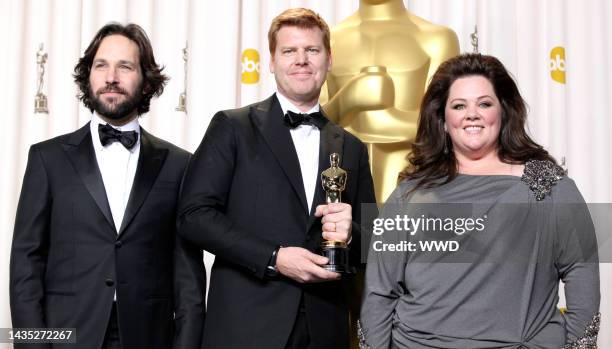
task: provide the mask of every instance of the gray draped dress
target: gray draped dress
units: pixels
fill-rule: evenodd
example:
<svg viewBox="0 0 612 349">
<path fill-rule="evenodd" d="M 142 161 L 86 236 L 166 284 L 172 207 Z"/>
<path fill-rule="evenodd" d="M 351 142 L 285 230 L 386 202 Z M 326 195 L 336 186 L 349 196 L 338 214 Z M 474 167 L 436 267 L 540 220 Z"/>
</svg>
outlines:
<svg viewBox="0 0 612 349">
<path fill-rule="evenodd" d="M 597 245 L 593 224 L 583 198 L 572 180 L 560 174 L 558 167 L 548 163 L 543 169 L 528 161 L 524 177 L 500 175 L 484 176 L 460 175 L 449 183 L 435 188 L 421 189 L 405 195 L 415 185 L 414 181 L 403 181 L 386 203 L 379 218 L 395 218 L 399 215 L 424 219 L 433 217 L 452 221 L 451 230 L 421 226 L 417 232 L 405 226 L 387 229 L 381 234 L 373 236 L 368 258 L 365 290 L 360 322 L 361 348 L 530 348 L 594 348 L 598 329 L 600 296 Z M 427 251 L 419 242 L 434 241 L 457 241 L 452 251 Z M 567 310 L 563 313 L 557 309 L 559 280 L 564 281 Z M 406 246 L 406 242 L 414 242 L 413 251 L 379 251 L 382 245 Z M 473 225 L 471 231 L 457 230 L 466 217 L 480 220 L 482 226 Z"/>
</svg>

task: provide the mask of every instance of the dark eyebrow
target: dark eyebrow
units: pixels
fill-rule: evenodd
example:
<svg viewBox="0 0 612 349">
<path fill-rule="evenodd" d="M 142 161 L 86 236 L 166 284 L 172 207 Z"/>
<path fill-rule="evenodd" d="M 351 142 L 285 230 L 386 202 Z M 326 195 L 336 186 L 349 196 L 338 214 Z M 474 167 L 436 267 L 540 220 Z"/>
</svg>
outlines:
<svg viewBox="0 0 612 349">
<path fill-rule="evenodd" d="M 132 66 L 136 66 L 136 63 L 132 61 L 128 60 L 119 60 L 118 63 L 120 64 L 124 64 Z M 104 63 L 108 63 L 108 61 L 106 59 L 102 58 L 97 58 L 93 60 L 93 63 L 104 62 Z"/>
<path fill-rule="evenodd" d="M 451 103 L 457 101 L 465 102 L 468 101 L 464 98 L 456 98 L 452 99 L 448 102 Z M 488 95 L 484 95 L 476 98 L 476 100 L 479 100 L 484 98 L 488 98 L 495 99 L 492 96 Z"/>
<path fill-rule="evenodd" d="M 132 66 L 136 66 L 136 63 L 133 62 L 128 60 L 120 60 L 119 63 L 122 64 L 126 64 Z"/>
</svg>

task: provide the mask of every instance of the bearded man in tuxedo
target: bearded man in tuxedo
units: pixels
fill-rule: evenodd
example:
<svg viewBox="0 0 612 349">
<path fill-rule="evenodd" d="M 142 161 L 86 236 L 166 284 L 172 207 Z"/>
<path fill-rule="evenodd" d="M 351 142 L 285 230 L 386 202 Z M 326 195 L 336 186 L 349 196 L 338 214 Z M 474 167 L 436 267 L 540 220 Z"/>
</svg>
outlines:
<svg viewBox="0 0 612 349">
<path fill-rule="evenodd" d="M 80 99 L 93 113 L 91 121 L 78 130 L 31 146 L 16 217 L 10 263 L 10 300 L 13 327 L 48 328 L 76 328 L 76 344 L 15 344 L 16 348 L 174 348 L 200 348 L 205 311 L 205 273 L 201 251 L 177 237 L 175 225 L 179 190 L 190 153 L 152 135 L 139 126 L 139 116 L 148 112 L 152 97 L 161 95 L 167 78 L 155 60 L 150 42 L 144 30 L 135 24 L 124 25 L 111 23 L 100 29 L 75 67 L 75 80 L 80 90 Z"/>
</svg>

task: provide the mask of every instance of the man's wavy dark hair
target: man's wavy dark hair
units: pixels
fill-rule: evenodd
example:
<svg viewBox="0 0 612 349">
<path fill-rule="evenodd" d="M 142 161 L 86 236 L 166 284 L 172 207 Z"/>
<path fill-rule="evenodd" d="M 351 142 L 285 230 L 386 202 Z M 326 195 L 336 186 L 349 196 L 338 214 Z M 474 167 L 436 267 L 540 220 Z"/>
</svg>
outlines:
<svg viewBox="0 0 612 349">
<path fill-rule="evenodd" d="M 457 161 L 454 154 L 450 137 L 444 130 L 445 108 L 452 82 L 460 78 L 470 76 L 484 76 L 492 85 L 501 105 L 501 127 L 498 139 L 498 156 L 502 162 L 513 164 L 523 164 L 529 160 L 547 160 L 556 163 L 555 159 L 540 145 L 533 141 L 525 130 L 527 115 L 527 107 L 514 80 L 500 61 L 493 56 L 477 54 L 461 54 L 442 63 L 434 74 L 422 100 L 416 137 L 408 158 L 409 164 L 399 176 L 399 180 L 408 179 L 417 180 L 417 184 L 412 191 L 422 187 L 429 188 L 451 182 L 457 175 Z"/>
<path fill-rule="evenodd" d="M 103 39 L 108 36 L 113 35 L 121 35 L 136 43 L 139 49 L 139 54 L 140 66 L 143 78 L 142 85 L 142 97 L 140 103 L 137 107 L 138 116 L 149 111 L 151 98 L 160 96 L 169 78 L 162 73 L 163 68 L 156 63 L 150 41 L 145 31 L 138 24 L 130 24 L 124 25 L 117 23 L 108 23 L 99 30 L 87 48 L 84 54 L 75 67 L 73 76 L 79 89 L 78 97 L 89 110 L 94 111 L 89 79 L 93 60 Z"/>
</svg>

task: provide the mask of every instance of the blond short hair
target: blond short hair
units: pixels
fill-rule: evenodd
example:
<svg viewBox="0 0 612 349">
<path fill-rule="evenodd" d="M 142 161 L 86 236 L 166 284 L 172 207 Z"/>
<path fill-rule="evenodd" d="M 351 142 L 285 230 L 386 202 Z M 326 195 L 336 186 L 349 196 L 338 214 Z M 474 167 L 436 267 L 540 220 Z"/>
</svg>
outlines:
<svg viewBox="0 0 612 349">
<path fill-rule="evenodd" d="M 268 38 L 270 54 L 273 55 L 277 44 L 277 35 L 280 29 L 284 26 L 293 26 L 306 29 L 315 28 L 319 28 L 323 35 L 323 40 L 324 46 L 327 52 L 331 52 L 330 47 L 330 31 L 326 22 L 316 13 L 310 9 L 302 8 L 293 8 L 284 11 L 273 19 L 268 34 Z"/>
</svg>

